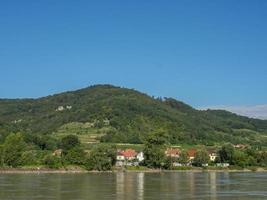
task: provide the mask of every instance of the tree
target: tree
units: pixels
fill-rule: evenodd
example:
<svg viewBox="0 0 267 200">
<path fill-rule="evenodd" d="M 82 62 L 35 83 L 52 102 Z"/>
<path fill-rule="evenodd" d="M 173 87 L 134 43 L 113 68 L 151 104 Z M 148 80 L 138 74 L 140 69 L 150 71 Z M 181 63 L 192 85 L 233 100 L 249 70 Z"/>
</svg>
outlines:
<svg viewBox="0 0 267 200">
<path fill-rule="evenodd" d="M 267 152 L 259 152 L 257 155 L 256 159 L 258 164 L 259 165 L 263 167 L 266 167 L 267 165 Z"/>
<path fill-rule="evenodd" d="M 27 167 L 27 165 L 30 166 L 38 164 L 38 160 L 36 155 L 36 151 L 32 150 L 31 151 L 27 151 L 23 152 L 20 158 L 19 165 L 24 166 L 26 165 Z"/>
<path fill-rule="evenodd" d="M 220 149 L 218 153 L 219 153 L 219 161 L 223 163 L 228 163 L 233 164 L 233 158 L 235 149 L 234 149 L 233 145 L 229 144 L 224 144 L 226 145 L 223 145 L 221 149 Z"/>
<path fill-rule="evenodd" d="M 175 158 L 169 156 L 165 158 L 164 167 L 163 165 L 164 169 L 172 170 L 173 168 L 173 163 L 175 162 Z"/>
<path fill-rule="evenodd" d="M 82 148 L 80 147 L 75 147 L 71 149 L 70 149 L 64 157 L 64 159 L 65 159 L 67 163 L 77 165 L 83 165 L 85 162 L 86 158 L 86 154 Z"/>
<path fill-rule="evenodd" d="M 233 157 L 232 160 L 232 164 L 238 166 L 243 167 L 247 166 L 247 160 L 248 156 L 243 152 L 238 150 L 239 151 L 234 151 Z"/>
<path fill-rule="evenodd" d="M 0 145 L 0 166 L 3 166 L 4 162 L 3 161 L 3 147 L 4 146 Z"/>
<path fill-rule="evenodd" d="M 180 164 L 185 165 L 188 163 L 189 159 L 188 152 L 184 150 L 183 150 L 180 155 L 179 159 L 178 160 Z"/>
<path fill-rule="evenodd" d="M 48 155 L 44 158 L 44 161 L 42 162 L 50 168 L 53 169 L 60 169 L 58 168 L 62 167 L 62 165 L 61 158 L 57 157 L 58 156 L 54 156 L 50 154 Z"/>
<path fill-rule="evenodd" d="M 64 154 L 65 153 L 69 150 L 81 144 L 80 143 L 80 142 L 77 136 L 75 135 L 68 135 L 64 137 L 63 137 L 61 141 L 61 146 L 63 150 Z"/>
<path fill-rule="evenodd" d="M 101 145 L 96 146 L 90 153 L 89 157 L 86 162 L 85 165 L 87 169 L 87 170 L 91 170 L 106 171 L 111 170 L 114 165 L 115 165 L 116 159 L 116 150 L 115 146 L 113 146 L 101 144 Z"/>
<path fill-rule="evenodd" d="M 166 136 L 164 132 L 156 132 L 151 134 L 146 138 L 144 146 L 144 155 L 145 159 L 144 162 L 146 166 L 153 168 L 162 168 L 166 159 L 165 152 Z"/>
<path fill-rule="evenodd" d="M 197 151 L 194 159 L 193 162 L 194 165 L 200 167 L 209 162 L 209 156 L 207 150 L 205 148 L 201 148 L 201 149 Z"/>
<path fill-rule="evenodd" d="M 22 153 L 26 150 L 26 143 L 25 143 L 21 134 L 10 134 L 5 140 L 4 144 L 3 145 L 3 163 L 9 166 L 15 167 L 19 165 Z"/>
</svg>

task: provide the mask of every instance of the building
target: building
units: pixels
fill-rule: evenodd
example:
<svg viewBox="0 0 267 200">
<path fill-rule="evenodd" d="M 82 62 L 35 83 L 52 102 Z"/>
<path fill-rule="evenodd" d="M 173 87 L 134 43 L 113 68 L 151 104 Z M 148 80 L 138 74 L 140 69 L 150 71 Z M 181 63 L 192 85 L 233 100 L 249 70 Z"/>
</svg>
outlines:
<svg viewBox="0 0 267 200">
<path fill-rule="evenodd" d="M 131 161 L 135 159 L 137 155 L 137 152 L 135 150 L 131 149 L 127 149 L 120 152 L 120 153 L 123 157 L 124 155 L 125 160 L 127 161 Z"/>
<path fill-rule="evenodd" d="M 64 106 L 60 106 L 55 110 L 60 112 L 63 111 L 64 111 Z"/>
<path fill-rule="evenodd" d="M 188 150 L 188 156 L 190 161 L 194 160 L 194 159 L 196 155 L 196 151 L 197 153 L 196 149 L 192 149 Z"/>
<path fill-rule="evenodd" d="M 216 151 L 212 150 L 207 151 L 209 152 L 209 157 L 210 161 L 214 162 L 218 156 Z"/>
<path fill-rule="evenodd" d="M 143 152 L 139 152 L 136 157 L 139 163 L 144 161 L 145 157 L 144 159 L 144 153 Z"/>
<path fill-rule="evenodd" d="M 120 167 L 123 166 L 137 166 L 144 158 L 143 153 L 142 154 L 140 153 L 138 154 L 135 150 L 131 149 L 127 149 L 125 150 L 118 150 L 117 155 L 117 156 L 116 166 Z M 141 161 L 139 161 L 140 159 Z"/>
<path fill-rule="evenodd" d="M 180 149 L 174 148 L 168 148 L 165 152 L 165 154 L 167 157 L 178 158 L 180 157 L 180 153 L 181 153 Z"/>
</svg>

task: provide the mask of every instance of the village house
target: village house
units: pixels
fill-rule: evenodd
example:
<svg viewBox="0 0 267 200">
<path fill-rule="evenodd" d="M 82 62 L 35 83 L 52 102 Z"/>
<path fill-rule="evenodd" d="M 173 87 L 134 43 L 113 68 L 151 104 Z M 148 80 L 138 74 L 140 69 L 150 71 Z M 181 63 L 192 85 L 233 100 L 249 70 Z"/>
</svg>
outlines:
<svg viewBox="0 0 267 200">
<path fill-rule="evenodd" d="M 60 112 L 63 111 L 64 111 L 64 106 L 60 106 L 55 110 Z"/>
<path fill-rule="evenodd" d="M 125 150 L 118 150 L 117 155 L 117 159 L 116 166 L 135 166 L 140 165 L 138 164 L 144 160 L 144 157 L 143 152 L 137 153 L 135 150 L 131 149 L 127 149 Z"/>
<path fill-rule="evenodd" d="M 145 159 L 144 157 L 144 153 L 143 152 L 139 152 L 136 157 L 139 163 L 143 162 Z"/>
<path fill-rule="evenodd" d="M 214 162 L 218 156 L 216 152 L 217 151 L 211 150 L 207 151 L 209 152 L 209 157 L 210 161 Z"/>
<path fill-rule="evenodd" d="M 180 166 L 182 166 L 182 164 L 178 162 L 179 156 L 180 158 L 180 153 L 181 153 L 180 149 L 174 148 L 169 148 L 165 151 L 165 155 L 168 157 L 170 157 L 174 159 L 174 161 L 172 165 L 175 167 Z"/>
<path fill-rule="evenodd" d="M 195 150 L 197 149 L 190 149 L 189 151 L 188 149 L 188 153 L 189 161 L 195 160 L 194 159 L 197 151 Z"/>
<path fill-rule="evenodd" d="M 178 158 L 180 157 L 180 153 L 181 153 L 180 149 L 174 148 L 168 148 L 165 152 L 165 154 L 167 157 Z"/>
</svg>

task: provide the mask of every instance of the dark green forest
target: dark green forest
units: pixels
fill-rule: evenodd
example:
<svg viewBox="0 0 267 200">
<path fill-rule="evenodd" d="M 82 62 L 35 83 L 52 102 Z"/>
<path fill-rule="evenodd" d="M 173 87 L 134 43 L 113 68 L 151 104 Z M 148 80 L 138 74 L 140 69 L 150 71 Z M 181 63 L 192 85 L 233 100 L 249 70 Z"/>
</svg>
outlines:
<svg viewBox="0 0 267 200">
<path fill-rule="evenodd" d="M 96 85 L 83 89 L 54 95 L 36 99 L 0 99 L 0 143 L 11 133 L 20 133 L 26 137 L 31 138 L 35 136 L 39 136 L 51 138 L 50 135 L 56 135 L 59 130 L 67 130 L 72 134 L 89 134 L 93 131 L 98 140 L 102 142 L 113 143 L 129 143 L 136 144 L 143 143 L 149 133 L 157 131 L 162 131 L 166 133 L 168 143 L 173 144 L 195 144 L 214 145 L 229 142 L 233 144 L 246 144 L 261 147 L 267 145 L 267 121 L 240 116 L 223 110 L 214 110 L 200 111 L 184 103 L 172 98 L 155 98 L 139 92 L 135 90 L 107 85 Z M 69 128 L 69 123 L 80 123 L 75 125 L 76 128 Z"/>
</svg>

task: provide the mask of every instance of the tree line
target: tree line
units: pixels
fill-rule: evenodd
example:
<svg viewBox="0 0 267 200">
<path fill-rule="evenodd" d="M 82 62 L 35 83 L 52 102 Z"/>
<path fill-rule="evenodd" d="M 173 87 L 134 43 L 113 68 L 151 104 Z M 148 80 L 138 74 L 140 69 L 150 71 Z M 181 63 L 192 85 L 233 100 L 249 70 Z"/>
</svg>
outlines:
<svg viewBox="0 0 267 200">
<path fill-rule="evenodd" d="M 93 170 L 104 171 L 113 169 L 116 162 L 117 149 L 114 145 L 102 144 L 95 145 L 89 152 L 84 149 L 76 135 L 68 135 L 57 141 L 49 136 L 37 137 L 16 133 L 18 134 L 9 134 L 0 146 L 0 167 L 6 167 L 43 166 L 54 169 L 61 169 L 71 165 L 78 166 L 87 170 Z M 252 166 L 267 167 L 267 152 L 252 148 L 248 148 L 241 150 L 235 149 L 232 144 L 226 144 L 219 148 L 215 162 L 210 161 L 208 152 L 204 146 L 198 149 L 194 158 L 190 164 L 197 167 L 201 167 L 208 163 L 211 165 L 215 165 L 217 163 L 228 163 L 232 166 L 236 166 L 244 168 Z M 157 132 L 153 132 L 146 137 L 143 150 L 145 158 L 145 160 L 140 164 L 148 168 L 159 169 L 174 169 L 173 163 L 177 162 L 184 166 L 188 165 L 189 159 L 187 151 L 183 150 L 178 158 L 167 157 L 165 151 L 168 145 L 167 134 L 162 131 Z"/>
</svg>

